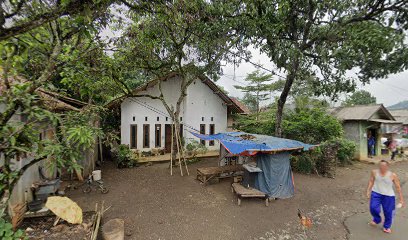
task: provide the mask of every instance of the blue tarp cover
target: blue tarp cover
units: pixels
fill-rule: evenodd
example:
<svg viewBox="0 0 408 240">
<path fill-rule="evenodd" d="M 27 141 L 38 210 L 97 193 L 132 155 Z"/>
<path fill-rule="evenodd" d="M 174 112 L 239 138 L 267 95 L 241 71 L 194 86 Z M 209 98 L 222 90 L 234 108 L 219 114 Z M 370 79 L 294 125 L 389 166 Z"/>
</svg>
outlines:
<svg viewBox="0 0 408 240">
<path fill-rule="evenodd" d="M 263 135 L 254 134 L 250 134 L 243 132 L 229 132 L 225 133 L 220 133 L 213 135 L 208 135 L 193 133 L 192 134 L 197 137 L 204 140 L 219 140 L 221 143 L 230 153 L 240 155 L 256 155 L 257 166 L 263 171 L 258 173 L 255 179 L 255 188 L 265 193 L 270 197 L 277 198 L 288 198 L 294 196 L 294 186 L 292 173 L 290 163 L 290 156 L 293 151 L 298 150 L 308 150 L 315 145 L 306 144 L 302 142 L 293 140 Z"/>
<path fill-rule="evenodd" d="M 283 199 L 292 197 L 294 194 L 294 187 L 291 168 L 290 163 L 290 152 L 283 152 L 276 154 L 257 154 L 256 161 L 257 161 L 257 165 L 263 172 L 258 173 L 255 179 L 255 188 L 265 193 L 270 197 L 275 198 L 279 198 Z"/>
<path fill-rule="evenodd" d="M 281 138 L 270 136 L 254 134 L 250 134 L 243 132 L 232 132 L 220 133 L 212 135 L 208 135 L 190 132 L 195 136 L 203 140 L 219 140 L 224 147 L 231 153 L 236 155 L 247 153 L 251 155 L 255 154 L 259 152 L 277 152 L 281 151 L 302 150 L 300 149 L 307 150 L 313 146 L 299 141 Z"/>
</svg>

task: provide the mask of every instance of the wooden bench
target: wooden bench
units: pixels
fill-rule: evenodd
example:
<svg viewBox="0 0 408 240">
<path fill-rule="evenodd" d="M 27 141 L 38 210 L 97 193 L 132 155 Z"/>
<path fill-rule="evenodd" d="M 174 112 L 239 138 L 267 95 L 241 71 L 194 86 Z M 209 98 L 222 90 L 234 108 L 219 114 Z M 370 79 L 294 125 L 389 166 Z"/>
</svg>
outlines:
<svg viewBox="0 0 408 240">
<path fill-rule="evenodd" d="M 231 177 L 236 173 L 244 170 L 244 168 L 240 165 L 226 165 L 228 166 L 208 167 L 198 168 L 197 171 L 197 180 L 201 181 L 203 184 L 207 184 L 209 180 L 213 179 L 217 179 L 225 177 Z M 228 176 L 221 176 L 222 174 L 226 174 Z"/>
<path fill-rule="evenodd" d="M 253 188 L 247 188 L 243 186 L 239 183 L 233 183 L 231 187 L 232 192 L 236 194 L 237 196 L 237 202 L 239 207 L 241 204 L 241 198 L 261 198 L 265 200 L 265 205 L 268 206 L 269 206 L 269 201 L 267 195 L 265 193 Z"/>
</svg>

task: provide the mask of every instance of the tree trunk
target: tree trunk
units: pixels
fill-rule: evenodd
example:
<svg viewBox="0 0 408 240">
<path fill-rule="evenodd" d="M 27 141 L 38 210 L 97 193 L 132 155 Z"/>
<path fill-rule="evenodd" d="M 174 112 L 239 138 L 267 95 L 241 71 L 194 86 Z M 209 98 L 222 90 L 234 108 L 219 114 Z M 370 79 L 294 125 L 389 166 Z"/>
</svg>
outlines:
<svg viewBox="0 0 408 240">
<path fill-rule="evenodd" d="M 278 100 L 277 109 L 275 120 L 275 136 L 280 137 L 282 137 L 282 118 L 284 106 L 285 104 L 290 91 L 293 83 L 295 81 L 299 65 L 299 58 L 300 57 L 296 56 L 295 57 L 292 61 L 291 68 L 288 72 L 284 88 Z"/>
</svg>

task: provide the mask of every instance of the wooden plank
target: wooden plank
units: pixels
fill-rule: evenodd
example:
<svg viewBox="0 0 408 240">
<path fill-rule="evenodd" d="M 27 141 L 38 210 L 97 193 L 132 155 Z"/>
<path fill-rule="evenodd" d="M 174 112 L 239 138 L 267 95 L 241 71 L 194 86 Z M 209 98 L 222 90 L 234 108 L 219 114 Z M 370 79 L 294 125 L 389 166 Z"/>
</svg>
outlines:
<svg viewBox="0 0 408 240">
<path fill-rule="evenodd" d="M 252 188 L 247 188 L 238 183 L 234 183 L 233 182 L 232 187 L 237 194 L 238 195 L 242 197 L 266 197 L 266 194 L 256 189 Z"/>
<path fill-rule="evenodd" d="M 241 198 L 261 198 L 265 200 L 265 205 L 268 206 L 269 206 L 269 201 L 266 194 L 256 189 L 252 188 L 247 188 L 238 183 L 233 183 L 231 186 L 231 188 L 232 192 L 237 194 L 237 203 L 239 207 L 241 204 Z"/>
<path fill-rule="evenodd" d="M 199 168 L 196 170 L 205 175 L 219 174 L 231 172 L 242 171 L 245 169 L 241 166 L 243 165 L 230 165 L 226 166 L 210 167 Z"/>
</svg>

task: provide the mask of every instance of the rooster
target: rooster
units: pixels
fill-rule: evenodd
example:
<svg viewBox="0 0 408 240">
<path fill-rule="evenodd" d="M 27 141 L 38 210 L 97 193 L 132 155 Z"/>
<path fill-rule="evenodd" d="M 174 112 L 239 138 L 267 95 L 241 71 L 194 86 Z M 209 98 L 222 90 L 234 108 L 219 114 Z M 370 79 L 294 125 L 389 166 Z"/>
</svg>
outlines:
<svg viewBox="0 0 408 240">
<path fill-rule="evenodd" d="M 307 228 L 308 228 L 312 227 L 312 222 L 311 218 L 308 217 L 303 215 L 300 209 L 298 209 L 298 216 L 300 220 L 301 225 Z"/>
</svg>

